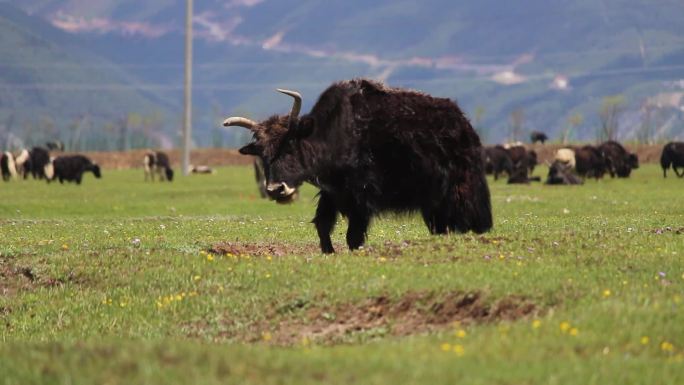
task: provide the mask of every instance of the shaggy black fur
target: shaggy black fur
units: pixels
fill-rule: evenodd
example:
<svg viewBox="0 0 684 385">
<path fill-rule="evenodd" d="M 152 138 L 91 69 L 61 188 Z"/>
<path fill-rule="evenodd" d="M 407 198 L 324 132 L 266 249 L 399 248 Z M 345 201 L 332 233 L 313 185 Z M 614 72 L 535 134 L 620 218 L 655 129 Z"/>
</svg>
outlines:
<svg viewBox="0 0 684 385">
<path fill-rule="evenodd" d="M 684 170 L 680 173 L 676 168 L 684 168 L 684 142 L 670 142 L 664 146 L 662 152 L 660 160 L 661 165 L 663 169 L 663 176 L 666 177 L 666 172 L 671 166 L 675 173 L 677 177 L 684 177 Z"/>
<path fill-rule="evenodd" d="M 41 147 L 33 147 L 30 152 L 30 171 L 34 179 L 47 179 L 45 173 L 45 166 L 50 163 L 50 158 L 48 150 Z"/>
<path fill-rule="evenodd" d="M 57 179 L 61 184 L 65 181 L 81 184 L 83 173 L 89 171 L 93 173 L 96 178 L 101 178 L 101 172 L 99 166 L 83 155 L 71 155 L 67 156 L 62 156 L 55 158 L 53 162 L 55 174 L 53 179 Z"/>
<path fill-rule="evenodd" d="M 537 142 L 541 142 L 543 145 L 548 138 L 546 134 L 542 132 L 538 131 L 532 131 L 530 134 L 530 140 L 532 144 L 536 143 Z"/>
<path fill-rule="evenodd" d="M 443 234 L 454 231 L 483 233 L 492 227 L 490 195 L 482 165 L 480 139 L 465 116 L 454 102 L 413 91 L 387 87 L 372 80 L 357 79 L 334 84 L 324 91 L 310 113 L 288 124 L 288 116 L 274 116 L 254 127 L 256 141 L 240 149 L 241 153 L 262 156 L 268 183 L 296 187 L 306 181 L 320 188 L 318 206 L 313 220 L 319 236 L 322 252 L 334 253 L 330 236 L 339 213 L 348 218 L 347 243 L 350 249 L 356 249 L 363 245 L 371 218 L 383 212 L 420 211 L 429 230 L 434 234 Z"/>
<path fill-rule="evenodd" d="M 485 172 L 488 174 L 493 174 L 495 180 L 498 180 L 500 174 L 506 173 L 509 177 L 512 173 L 513 167 L 513 163 L 507 150 L 502 146 L 498 145 L 496 146 L 488 146 L 483 148 L 483 159 Z"/>
<path fill-rule="evenodd" d="M 611 176 L 612 177 L 616 177 L 625 178 L 630 176 L 632 170 L 639 167 L 638 159 L 636 154 L 628 153 L 622 145 L 614 141 L 608 141 L 601 144 L 598 149 L 602 154 L 605 160 L 607 169 Z"/>
<path fill-rule="evenodd" d="M 550 165 L 548 174 L 547 179 L 545 183 L 549 185 L 577 185 L 583 183 L 581 179 L 572 173 L 571 166 L 567 164 L 557 160 Z"/>
<path fill-rule="evenodd" d="M 597 180 L 603 177 L 607 169 L 606 162 L 601 151 L 596 147 L 589 145 L 582 146 L 584 147 L 574 149 L 576 166 L 575 166 L 577 174 L 583 177 L 596 178 Z"/>
</svg>

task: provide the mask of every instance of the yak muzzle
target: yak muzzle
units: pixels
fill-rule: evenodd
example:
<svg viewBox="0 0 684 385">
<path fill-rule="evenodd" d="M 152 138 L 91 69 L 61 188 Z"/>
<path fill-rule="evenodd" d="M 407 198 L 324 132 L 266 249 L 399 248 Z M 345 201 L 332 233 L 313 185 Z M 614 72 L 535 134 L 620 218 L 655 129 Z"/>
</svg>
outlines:
<svg viewBox="0 0 684 385">
<path fill-rule="evenodd" d="M 283 182 L 278 183 L 271 183 L 266 186 L 267 192 L 270 198 L 275 200 L 278 202 L 282 202 L 287 201 L 294 197 L 295 192 L 296 193 L 297 189 L 289 186 Z"/>
</svg>

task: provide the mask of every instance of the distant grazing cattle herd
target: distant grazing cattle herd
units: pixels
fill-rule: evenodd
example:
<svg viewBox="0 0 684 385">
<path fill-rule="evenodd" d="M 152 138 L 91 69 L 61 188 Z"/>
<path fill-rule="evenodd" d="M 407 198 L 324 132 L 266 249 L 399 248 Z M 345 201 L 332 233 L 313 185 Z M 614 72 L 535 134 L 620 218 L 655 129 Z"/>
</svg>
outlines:
<svg viewBox="0 0 684 385">
<path fill-rule="evenodd" d="M 639 168 L 639 160 L 637 154 L 628 152 L 621 144 L 615 141 L 607 141 L 597 145 L 569 146 L 558 149 L 555 153 L 552 162 L 548 162 L 549 170 L 545 184 L 554 185 L 562 184 L 569 185 L 581 184 L 588 178 L 602 179 L 607 173 L 612 178 L 628 178 L 634 170 Z M 521 142 L 508 144 L 483 147 L 482 153 L 483 164 L 486 172 L 494 176 L 494 180 L 498 180 L 504 174 L 508 176 L 508 183 L 528 183 L 532 181 L 541 181 L 540 177 L 530 177 L 537 162 L 536 153 L 532 150 L 528 150 Z M 661 165 L 663 169 L 663 176 L 667 177 L 667 170 L 671 167 L 678 177 L 684 177 L 684 142 L 670 142 L 663 147 L 661 158 Z"/>
<path fill-rule="evenodd" d="M 51 158 L 49 150 L 43 147 L 34 147 L 30 150 L 24 149 L 20 150 L 16 155 L 11 152 L 7 151 L 3 153 L 0 159 L 0 168 L 3 180 L 8 181 L 12 179 L 27 179 L 29 175 L 38 180 L 46 180 L 48 183 L 57 179 L 61 184 L 65 181 L 81 184 L 84 172 L 92 172 L 96 178 L 100 178 L 101 174 L 100 167 L 85 156 L 81 155 L 62 155 Z M 53 142 L 49 142 L 47 147 L 61 151 L 63 144 L 58 141 Z"/>
</svg>

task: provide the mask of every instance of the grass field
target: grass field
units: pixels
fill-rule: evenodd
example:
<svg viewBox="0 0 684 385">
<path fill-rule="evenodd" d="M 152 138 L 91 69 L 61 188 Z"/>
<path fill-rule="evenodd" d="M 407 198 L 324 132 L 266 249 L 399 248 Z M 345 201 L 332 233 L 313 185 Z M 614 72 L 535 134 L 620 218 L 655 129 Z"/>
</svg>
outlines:
<svg viewBox="0 0 684 385">
<path fill-rule="evenodd" d="M 87 176 L 82 186 L 26 182 L 0 183 L 0 384 L 123 384 L 146 383 L 175 384 L 377 384 L 400 383 L 425 384 L 683 384 L 684 378 L 684 180 L 663 177 L 655 165 L 645 165 L 628 180 L 603 180 L 576 187 L 510 186 L 490 181 L 496 228 L 486 235 L 430 236 L 418 216 L 384 217 L 373 222 L 365 250 L 349 253 L 343 243 L 346 224 L 340 221 L 334 235 L 338 254 L 322 256 L 311 220 L 315 208 L 314 189 L 306 187 L 297 203 L 283 207 L 257 198 L 250 167 L 220 168 L 218 175 L 181 178 L 171 184 L 144 184 L 142 171 L 105 171 L 102 181 Z"/>
</svg>

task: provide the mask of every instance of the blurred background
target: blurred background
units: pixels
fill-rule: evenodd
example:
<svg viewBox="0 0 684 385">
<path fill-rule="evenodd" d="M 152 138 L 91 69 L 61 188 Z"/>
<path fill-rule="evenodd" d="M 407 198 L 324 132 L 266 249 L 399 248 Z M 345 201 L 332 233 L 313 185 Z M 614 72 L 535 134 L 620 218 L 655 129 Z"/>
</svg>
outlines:
<svg viewBox="0 0 684 385">
<path fill-rule="evenodd" d="M 545 131 L 552 141 L 594 141 L 608 138 L 650 144 L 684 137 L 684 3 L 680 0 L 459 0 L 369 0 L 195 0 L 194 29 L 193 143 L 198 147 L 235 147 L 248 141 L 246 130 L 218 128 L 224 116 L 237 114 L 257 119 L 289 111 L 291 100 L 273 91 L 277 86 L 301 91 L 307 110 L 333 81 L 363 76 L 453 99 L 459 103 L 487 143 L 527 139 L 530 131 Z M 71 151 L 178 147 L 182 128 L 185 0 L 0 0 L 0 149 L 14 149 L 60 138 Z"/>
</svg>

